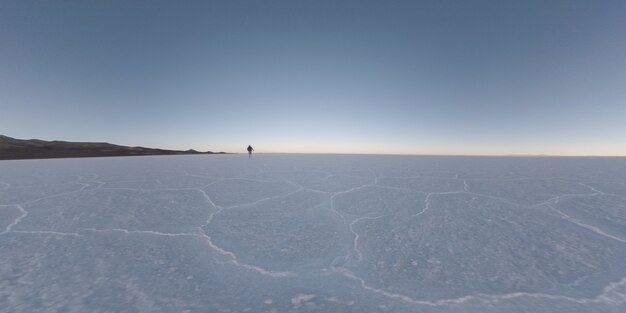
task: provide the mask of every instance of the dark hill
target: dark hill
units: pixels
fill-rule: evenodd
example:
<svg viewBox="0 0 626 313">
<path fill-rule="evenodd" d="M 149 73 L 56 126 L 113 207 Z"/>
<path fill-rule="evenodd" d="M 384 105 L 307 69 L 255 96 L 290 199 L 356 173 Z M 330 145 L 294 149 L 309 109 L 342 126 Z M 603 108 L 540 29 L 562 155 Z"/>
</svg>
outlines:
<svg viewBox="0 0 626 313">
<path fill-rule="evenodd" d="M 131 147 L 111 144 L 107 143 L 83 142 L 48 141 L 33 139 L 27 140 L 17 139 L 0 135 L 0 160 L 19 159 L 60 158 L 91 157 L 120 156 L 153 155 L 173 155 L 196 154 L 214 154 L 214 152 L 200 152 L 193 150 L 184 151 L 157 149 L 141 147 Z M 218 152 L 219 155 L 224 152 Z"/>
</svg>

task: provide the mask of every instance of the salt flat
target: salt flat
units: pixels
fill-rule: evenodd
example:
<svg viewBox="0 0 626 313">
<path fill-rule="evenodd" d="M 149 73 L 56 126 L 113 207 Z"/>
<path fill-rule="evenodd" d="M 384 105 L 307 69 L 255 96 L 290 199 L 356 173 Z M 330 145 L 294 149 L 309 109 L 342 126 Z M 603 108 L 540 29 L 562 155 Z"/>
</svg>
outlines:
<svg viewBox="0 0 626 313">
<path fill-rule="evenodd" d="M 360 155 L 302 155 L 258 154 L 249 159 L 247 155 L 172 156 L 0 161 L 0 312 L 626 312 L 626 158 L 372 156 Z"/>
</svg>

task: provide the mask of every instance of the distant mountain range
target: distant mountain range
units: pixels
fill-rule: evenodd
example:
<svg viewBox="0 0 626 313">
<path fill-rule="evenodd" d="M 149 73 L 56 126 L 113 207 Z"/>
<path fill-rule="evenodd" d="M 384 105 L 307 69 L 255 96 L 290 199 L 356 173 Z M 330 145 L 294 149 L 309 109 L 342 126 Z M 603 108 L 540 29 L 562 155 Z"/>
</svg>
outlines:
<svg viewBox="0 0 626 313">
<path fill-rule="evenodd" d="M 224 154 L 224 152 L 201 152 L 194 150 L 188 150 L 184 151 L 157 149 L 141 147 L 133 147 L 117 145 L 107 143 L 89 142 L 46 141 L 37 139 L 23 140 L 0 135 L 0 160 L 19 159 L 61 158 L 92 157 L 119 156 L 156 155 L 175 155 L 198 154 Z"/>
</svg>

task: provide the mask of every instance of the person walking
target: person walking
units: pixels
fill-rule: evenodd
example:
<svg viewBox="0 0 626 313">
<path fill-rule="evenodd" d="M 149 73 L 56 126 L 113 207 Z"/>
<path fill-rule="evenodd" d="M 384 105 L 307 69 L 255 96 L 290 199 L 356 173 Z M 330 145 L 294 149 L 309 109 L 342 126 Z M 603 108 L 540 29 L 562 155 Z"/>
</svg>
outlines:
<svg viewBox="0 0 626 313">
<path fill-rule="evenodd" d="M 249 154 L 249 159 L 251 156 L 253 150 L 254 152 L 254 150 L 251 146 L 250 144 L 247 148 L 247 150 Z"/>
</svg>

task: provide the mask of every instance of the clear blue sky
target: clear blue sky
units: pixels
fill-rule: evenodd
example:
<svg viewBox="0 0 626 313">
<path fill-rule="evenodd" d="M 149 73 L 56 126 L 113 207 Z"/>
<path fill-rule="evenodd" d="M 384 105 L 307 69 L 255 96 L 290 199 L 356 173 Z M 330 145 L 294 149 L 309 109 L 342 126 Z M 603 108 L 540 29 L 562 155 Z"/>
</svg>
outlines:
<svg viewBox="0 0 626 313">
<path fill-rule="evenodd" d="M 50 1 L 4 0 L 0 2 L 0 134 L 21 138 L 97 141 L 165 148 L 239 152 L 251 143 L 259 152 L 340 152 L 369 153 L 626 155 L 626 1 L 499 1 L 110 1 Z"/>
</svg>

